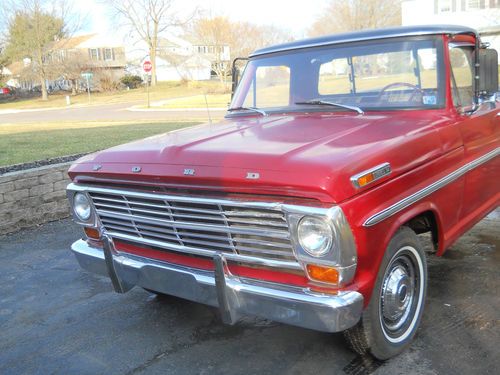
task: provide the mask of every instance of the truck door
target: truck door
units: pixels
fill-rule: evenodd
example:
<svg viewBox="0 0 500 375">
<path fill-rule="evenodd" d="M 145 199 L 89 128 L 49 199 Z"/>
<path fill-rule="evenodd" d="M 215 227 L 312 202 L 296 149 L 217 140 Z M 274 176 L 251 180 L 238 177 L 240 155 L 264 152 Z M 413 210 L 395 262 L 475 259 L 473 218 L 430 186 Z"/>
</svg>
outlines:
<svg viewBox="0 0 500 375">
<path fill-rule="evenodd" d="M 494 199 L 498 199 L 499 185 L 498 178 L 500 174 L 500 158 L 489 157 L 494 150 L 499 147 L 500 127 L 500 106 L 498 102 L 480 104 L 479 109 L 471 114 L 462 114 L 464 110 L 471 109 L 474 97 L 473 86 L 474 46 L 469 44 L 450 44 L 450 55 L 452 94 L 453 103 L 457 110 L 459 118 L 458 125 L 463 139 L 466 164 L 476 162 L 480 165 L 465 174 L 464 197 L 460 217 L 465 222 L 472 221 L 486 209 L 492 205 Z"/>
</svg>

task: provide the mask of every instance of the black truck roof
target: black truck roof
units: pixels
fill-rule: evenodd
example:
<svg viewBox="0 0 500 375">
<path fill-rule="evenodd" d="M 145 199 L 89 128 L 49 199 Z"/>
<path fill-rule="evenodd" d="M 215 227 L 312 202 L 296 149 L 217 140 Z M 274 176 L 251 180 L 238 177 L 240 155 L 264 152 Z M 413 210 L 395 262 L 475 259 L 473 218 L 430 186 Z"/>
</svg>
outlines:
<svg viewBox="0 0 500 375">
<path fill-rule="evenodd" d="M 472 34 L 477 35 L 477 31 L 469 27 L 454 25 L 424 25 L 420 26 L 404 26 L 380 29 L 364 30 L 346 33 L 336 34 L 301 40 L 267 47 L 255 51 L 249 56 L 251 57 L 278 52 L 320 46 L 324 46 L 350 42 L 379 39 L 412 36 L 425 35 L 448 34 L 452 35 L 461 34 Z"/>
</svg>

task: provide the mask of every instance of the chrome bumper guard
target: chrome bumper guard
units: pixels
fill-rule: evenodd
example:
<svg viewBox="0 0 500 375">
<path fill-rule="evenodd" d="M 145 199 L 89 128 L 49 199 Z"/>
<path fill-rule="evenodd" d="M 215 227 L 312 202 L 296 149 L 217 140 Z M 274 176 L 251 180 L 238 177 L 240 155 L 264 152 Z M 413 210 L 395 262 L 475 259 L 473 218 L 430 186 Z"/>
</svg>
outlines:
<svg viewBox="0 0 500 375">
<path fill-rule="evenodd" d="M 95 273 L 110 277 L 116 292 L 125 293 L 135 285 L 219 308 L 224 323 L 234 324 L 247 315 L 253 315 L 288 324 L 325 332 L 338 332 L 351 327 L 359 321 L 363 307 L 363 296 L 355 291 L 340 292 L 334 295 L 315 293 L 303 288 L 267 282 L 261 282 L 239 278 L 230 274 L 223 254 L 218 253 L 213 257 L 215 271 L 207 271 L 181 266 L 128 254 L 119 253 L 115 251 L 111 240 L 104 239 L 104 250 L 89 246 L 85 240 L 76 241 L 71 248 L 82 268 Z"/>
</svg>

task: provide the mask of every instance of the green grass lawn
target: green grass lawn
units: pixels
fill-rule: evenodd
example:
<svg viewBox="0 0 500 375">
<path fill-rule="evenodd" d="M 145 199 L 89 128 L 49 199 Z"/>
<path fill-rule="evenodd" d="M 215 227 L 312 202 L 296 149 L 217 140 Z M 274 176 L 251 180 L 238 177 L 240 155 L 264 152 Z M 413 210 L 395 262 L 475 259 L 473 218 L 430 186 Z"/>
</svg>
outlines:
<svg viewBox="0 0 500 375">
<path fill-rule="evenodd" d="M 62 156 L 95 151 L 134 140 L 198 124 L 197 122 L 172 122 L 168 123 L 136 122 L 132 123 L 114 122 L 77 122 L 73 123 L 0 124 L 0 166 L 9 165 Z"/>
<path fill-rule="evenodd" d="M 210 96 L 224 92 L 224 88 L 219 82 L 211 81 L 199 81 L 186 83 L 174 82 L 160 82 L 154 87 L 150 87 L 150 101 L 156 101 L 174 98 L 191 96 L 207 94 Z M 116 92 L 91 93 L 91 97 L 90 104 L 86 93 L 80 93 L 75 96 L 70 96 L 72 105 L 96 105 L 118 103 L 143 101 L 145 106 L 147 98 L 146 88 L 142 85 L 140 88 L 128 90 L 114 91 Z M 61 107 L 66 107 L 66 97 L 70 93 L 63 92 L 49 95 L 49 101 L 42 101 L 41 98 L 22 99 L 6 102 L 0 102 L 0 110 L 11 109 L 31 109 Z"/>
</svg>

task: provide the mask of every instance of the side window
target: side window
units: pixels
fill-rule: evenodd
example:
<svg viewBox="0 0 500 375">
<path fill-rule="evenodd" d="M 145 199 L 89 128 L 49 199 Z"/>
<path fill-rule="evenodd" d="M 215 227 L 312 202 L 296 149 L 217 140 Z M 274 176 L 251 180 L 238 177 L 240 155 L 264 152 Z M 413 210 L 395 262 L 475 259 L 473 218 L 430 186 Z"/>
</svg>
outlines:
<svg viewBox="0 0 500 375">
<path fill-rule="evenodd" d="M 287 106 L 289 105 L 290 89 L 290 69 L 286 66 L 261 66 L 256 69 L 255 78 L 244 102 L 244 106 L 251 107 L 265 108 Z"/>
<path fill-rule="evenodd" d="M 344 59 L 335 59 L 326 63 L 321 64 L 319 71 L 318 87 L 318 91 L 320 95 L 347 94 L 351 93 L 351 85 L 349 76 L 350 72 L 350 68 L 347 59 L 343 58 Z"/>
<path fill-rule="evenodd" d="M 471 106 L 473 102 L 473 49 L 470 47 L 456 47 L 450 49 L 450 60 L 452 77 L 452 92 L 453 104 L 457 107 Z"/>
</svg>

